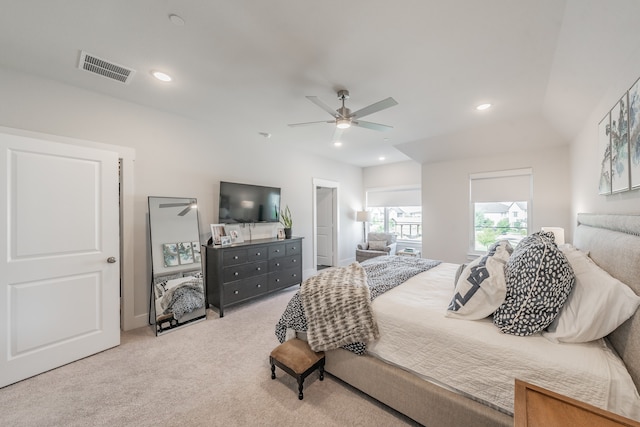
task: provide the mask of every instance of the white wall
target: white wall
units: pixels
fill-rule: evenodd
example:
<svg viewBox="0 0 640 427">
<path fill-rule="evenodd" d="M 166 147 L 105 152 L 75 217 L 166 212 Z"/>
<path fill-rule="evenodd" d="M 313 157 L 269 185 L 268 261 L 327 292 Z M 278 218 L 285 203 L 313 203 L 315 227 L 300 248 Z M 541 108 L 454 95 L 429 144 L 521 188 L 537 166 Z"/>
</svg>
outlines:
<svg viewBox="0 0 640 427">
<path fill-rule="evenodd" d="M 469 187 L 469 175 L 473 173 L 516 169 L 529 167 L 533 168 L 533 208 L 528 211 L 532 221 L 532 232 L 537 231 L 543 226 L 559 226 L 570 230 L 571 218 L 571 192 L 569 162 L 569 145 L 541 150 L 481 158 L 465 159 L 422 165 L 423 235 L 422 257 L 438 259 L 448 262 L 461 263 L 466 262 L 469 248 L 470 218 Z M 566 232 L 566 240 L 571 242 L 571 232 Z"/>
<path fill-rule="evenodd" d="M 149 298 L 150 268 L 148 244 L 147 196 L 194 197 L 198 199 L 202 240 L 208 237 L 209 223 L 217 223 L 219 180 L 235 181 L 282 187 L 282 204 L 288 204 L 294 217 L 293 234 L 304 237 L 303 269 L 308 276 L 312 271 L 312 212 L 313 178 L 329 179 L 340 183 L 340 260 L 352 257 L 353 248 L 359 243 L 360 231 L 353 217 L 363 204 L 362 168 L 284 150 L 273 141 L 254 137 L 259 130 L 246 129 L 246 138 L 230 140 L 220 135 L 220 130 L 207 124 L 51 81 L 0 68 L 0 126 L 9 127 L 129 147 L 135 149 L 134 236 L 135 289 L 133 293 L 135 319 L 123 326 L 128 329 L 146 325 Z M 260 226 L 258 234 L 269 235 L 272 231 L 271 226 Z"/>
</svg>

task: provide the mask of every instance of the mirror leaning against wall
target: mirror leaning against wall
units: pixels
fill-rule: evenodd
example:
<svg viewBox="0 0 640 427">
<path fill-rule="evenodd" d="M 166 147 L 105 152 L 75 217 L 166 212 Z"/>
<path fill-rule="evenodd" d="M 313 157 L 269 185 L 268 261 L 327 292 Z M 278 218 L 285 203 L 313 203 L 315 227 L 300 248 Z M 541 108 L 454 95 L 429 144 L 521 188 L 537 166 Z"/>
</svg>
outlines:
<svg viewBox="0 0 640 427">
<path fill-rule="evenodd" d="M 206 311 L 201 258 L 201 250 L 197 202 L 196 198 L 154 197 L 148 197 L 151 256 L 152 262 L 149 323 L 154 325 L 156 336 L 206 318 Z"/>
</svg>

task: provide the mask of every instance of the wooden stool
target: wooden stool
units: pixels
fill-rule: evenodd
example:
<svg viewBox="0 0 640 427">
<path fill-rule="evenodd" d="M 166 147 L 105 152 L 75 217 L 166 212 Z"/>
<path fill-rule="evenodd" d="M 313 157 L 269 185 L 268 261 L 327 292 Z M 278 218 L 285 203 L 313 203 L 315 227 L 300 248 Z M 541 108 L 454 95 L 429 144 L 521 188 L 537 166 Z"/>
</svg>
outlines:
<svg viewBox="0 0 640 427">
<path fill-rule="evenodd" d="M 276 365 L 289 374 L 297 379 L 299 392 L 298 399 L 303 400 L 303 383 L 305 378 L 315 370 L 319 368 L 319 378 L 321 382 L 324 378 L 324 374 L 325 356 L 324 352 L 313 352 L 306 341 L 295 338 L 285 342 L 274 349 L 270 354 L 271 374 L 272 379 L 276 379 L 275 370 Z"/>
</svg>

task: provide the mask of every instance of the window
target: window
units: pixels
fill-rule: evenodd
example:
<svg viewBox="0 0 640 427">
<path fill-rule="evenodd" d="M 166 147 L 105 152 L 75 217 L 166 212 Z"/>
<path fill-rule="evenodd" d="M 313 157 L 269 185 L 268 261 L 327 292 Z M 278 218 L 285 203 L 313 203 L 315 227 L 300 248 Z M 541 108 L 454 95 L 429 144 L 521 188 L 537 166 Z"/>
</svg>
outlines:
<svg viewBox="0 0 640 427">
<path fill-rule="evenodd" d="M 474 204 L 474 251 L 486 251 L 489 246 L 498 240 L 508 239 L 514 247 L 523 238 L 527 235 L 528 229 L 526 217 L 527 209 L 527 201 L 520 201 L 518 202 L 475 203 Z M 512 212 L 511 219 L 507 216 L 505 216 L 505 212 Z M 518 213 L 522 214 L 523 218 L 518 218 Z"/>
<path fill-rule="evenodd" d="M 505 171 L 474 174 L 470 175 L 470 198 L 471 226 L 470 247 L 471 253 L 480 253 L 485 251 L 490 245 L 499 240 L 506 239 L 514 246 L 529 233 L 530 225 L 530 216 L 528 212 L 532 203 L 532 169 L 520 169 Z"/>
<path fill-rule="evenodd" d="M 421 198 L 420 189 L 413 187 L 373 189 L 367 191 L 367 210 L 372 213 L 372 220 L 369 224 L 369 232 L 383 232 L 396 234 L 398 241 L 421 243 L 422 237 L 422 215 Z"/>
<path fill-rule="evenodd" d="M 421 207 L 411 206 L 403 207 L 375 207 L 369 209 L 372 214 L 372 220 L 369 226 L 369 232 L 380 232 L 393 233 L 397 235 L 398 240 L 421 242 L 421 236 L 422 211 Z"/>
</svg>

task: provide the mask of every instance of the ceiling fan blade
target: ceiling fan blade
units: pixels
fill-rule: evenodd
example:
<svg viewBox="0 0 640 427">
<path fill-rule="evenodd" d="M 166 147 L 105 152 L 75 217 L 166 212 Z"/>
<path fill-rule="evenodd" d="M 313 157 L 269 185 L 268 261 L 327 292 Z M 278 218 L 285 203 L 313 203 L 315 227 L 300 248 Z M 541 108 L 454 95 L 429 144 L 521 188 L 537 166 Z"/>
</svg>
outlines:
<svg viewBox="0 0 640 427">
<path fill-rule="evenodd" d="M 331 121 L 322 121 L 306 122 L 302 123 L 288 124 L 289 127 L 294 127 L 305 126 L 314 124 L 325 123 L 335 123 L 335 121 L 333 120 Z"/>
<path fill-rule="evenodd" d="M 320 100 L 318 97 L 314 96 L 306 96 L 306 98 L 327 112 L 333 117 L 338 118 L 342 116 L 335 110 Z"/>
<path fill-rule="evenodd" d="M 374 113 L 393 106 L 399 104 L 391 97 L 385 99 L 370 105 L 359 110 L 350 115 L 355 118 L 360 118 Z"/>
<path fill-rule="evenodd" d="M 169 203 L 165 204 L 160 204 L 159 207 L 161 208 L 174 207 L 178 207 L 190 205 L 192 203 Z"/>
<path fill-rule="evenodd" d="M 178 212 L 178 216 L 182 216 L 186 215 L 190 210 L 191 212 L 192 207 L 193 206 L 189 205 L 179 213 Z"/>
<path fill-rule="evenodd" d="M 356 121 L 354 120 L 350 123 L 355 126 L 367 128 L 372 130 L 381 131 L 389 131 L 393 129 L 393 126 L 386 125 L 365 121 Z"/>
</svg>

